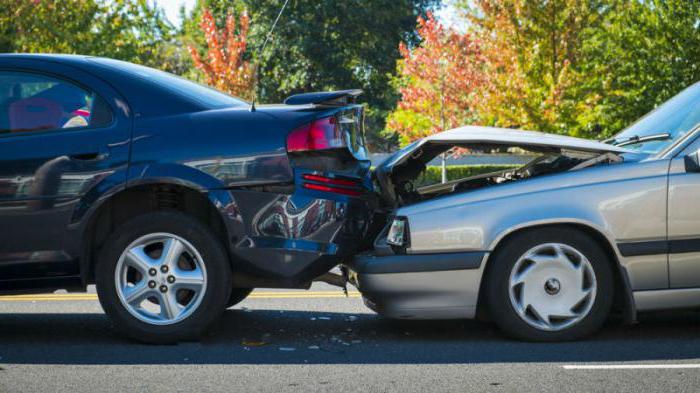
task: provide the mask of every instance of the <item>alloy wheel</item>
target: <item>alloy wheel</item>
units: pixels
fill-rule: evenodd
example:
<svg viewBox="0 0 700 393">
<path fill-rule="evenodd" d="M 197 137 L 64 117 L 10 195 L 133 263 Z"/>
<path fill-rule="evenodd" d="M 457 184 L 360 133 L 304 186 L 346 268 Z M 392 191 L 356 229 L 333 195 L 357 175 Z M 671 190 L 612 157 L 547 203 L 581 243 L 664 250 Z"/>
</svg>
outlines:
<svg viewBox="0 0 700 393">
<path fill-rule="evenodd" d="M 181 237 L 167 233 L 153 233 L 141 237 L 130 244 L 120 256 L 115 271 L 115 281 L 117 293 L 122 304 L 131 315 L 144 322 L 155 325 L 168 325 L 178 323 L 193 314 L 201 303 L 207 288 L 207 277 L 205 264 L 200 254 L 194 246 Z"/>
</svg>

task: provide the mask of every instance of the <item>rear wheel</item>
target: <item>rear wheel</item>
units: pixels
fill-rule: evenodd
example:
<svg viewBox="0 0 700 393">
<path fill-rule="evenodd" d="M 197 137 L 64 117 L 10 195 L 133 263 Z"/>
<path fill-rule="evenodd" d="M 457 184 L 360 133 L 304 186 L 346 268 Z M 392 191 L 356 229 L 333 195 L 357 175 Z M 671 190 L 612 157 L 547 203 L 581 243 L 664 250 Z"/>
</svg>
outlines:
<svg viewBox="0 0 700 393">
<path fill-rule="evenodd" d="M 117 229 L 108 239 L 101 253 L 96 272 L 97 290 L 102 306 L 120 331 L 137 340 L 152 343 L 169 343 L 198 338 L 223 311 L 231 293 L 231 272 L 226 255 L 216 237 L 202 224 L 189 216 L 176 212 L 156 212 L 134 218 Z"/>
<path fill-rule="evenodd" d="M 584 234 L 569 228 L 545 228 L 516 235 L 494 255 L 487 279 L 487 296 L 489 309 L 495 321 L 503 331 L 517 338 L 534 341 L 558 341 L 573 340 L 590 334 L 600 328 L 609 314 L 613 298 L 612 270 L 607 256 L 596 242 Z"/>
</svg>

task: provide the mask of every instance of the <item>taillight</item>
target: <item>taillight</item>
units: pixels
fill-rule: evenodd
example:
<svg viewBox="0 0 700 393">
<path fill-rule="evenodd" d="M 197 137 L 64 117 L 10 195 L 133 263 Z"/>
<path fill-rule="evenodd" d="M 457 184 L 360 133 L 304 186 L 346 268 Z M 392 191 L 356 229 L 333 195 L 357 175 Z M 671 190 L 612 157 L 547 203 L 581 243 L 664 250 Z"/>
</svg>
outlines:
<svg viewBox="0 0 700 393">
<path fill-rule="evenodd" d="M 316 120 L 291 132 L 288 136 L 287 141 L 287 148 L 288 152 L 298 152 L 305 151 L 322 150 L 346 147 L 347 145 L 343 137 L 342 132 L 335 117 L 329 117 Z"/>
<path fill-rule="evenodd" d="M 305 181 L 302 186 L 307 189 L 333 193 L 350 196 L 360 196 L 362 193 L 361 182 L 359 181 L 334 178 L 318 175 L 306 174 L 301 176 Z"/>
</svg>

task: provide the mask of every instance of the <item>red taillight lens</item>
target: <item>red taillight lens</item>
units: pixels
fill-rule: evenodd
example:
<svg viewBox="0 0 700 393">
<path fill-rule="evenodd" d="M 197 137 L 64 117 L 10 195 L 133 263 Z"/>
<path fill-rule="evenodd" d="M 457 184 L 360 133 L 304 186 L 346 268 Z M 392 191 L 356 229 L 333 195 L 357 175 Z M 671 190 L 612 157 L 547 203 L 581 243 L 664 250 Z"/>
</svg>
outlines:
<svg viewBox="0 0 700 393">
<path fill-rule="evenodd" d="M 347 147 L 346 143 L 344 139 L 340 128 L 335 117 L 330 117 L 317 120 L 307 125 L 301 127 L 293 131 L 288 135 L 287 142 L 287 148 L 288 152 L 294 152 L 320 150 Z"/>
<path fill-rule="evenodd" d="M 324 185 L 308 183 L 304 183 L 303 187 L 308 189 L 333 193 L 350 196 L 360 196 L 361 192 L 356 190 L 350 189 L 346 189 L 337 187 L 333 187 Z"/>
<path fill-rule="evenodd" d="M 360 196 L 362 193 L 361 182 L 356 180 L 350 180 L 334 178 L 319 175 L 305 174 L 301 178 L 310 182 L 304 182 L 302 186 L 307 189 L 351 196 Z"/>
<path fill-rule="evenodd" d="M 333 178 L 317 175 L 306 174 L 302 176 L 303 179 L 327 184 L 343 186 L 350 187 L 359 187 L 361 182 L 356 181 L 348 180 Z"/>
</svg>

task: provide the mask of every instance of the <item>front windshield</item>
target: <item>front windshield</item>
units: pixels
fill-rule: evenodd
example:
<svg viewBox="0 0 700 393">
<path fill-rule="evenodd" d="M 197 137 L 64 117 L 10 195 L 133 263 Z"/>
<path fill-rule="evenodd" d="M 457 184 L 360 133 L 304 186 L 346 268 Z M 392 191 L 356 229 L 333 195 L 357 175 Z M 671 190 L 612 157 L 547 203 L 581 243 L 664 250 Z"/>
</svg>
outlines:
<svg viewBox="0 0 700 393">
<path fill-rule="evenodd" d="M 695 128 L 700 122 L 700 83 L 696 83 L 672 98 L 615 136 L 615 141 L 619 143 L 634 137 L 642 137 L 667 133 L 671 135 L 669 139 L 640 142 L 626 145 L 625 148 L 649 154 L 654 154 L 658 153 L 680 139 Z"/>
</svg>

